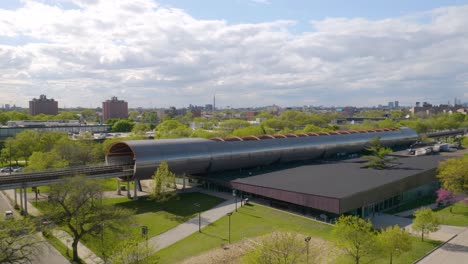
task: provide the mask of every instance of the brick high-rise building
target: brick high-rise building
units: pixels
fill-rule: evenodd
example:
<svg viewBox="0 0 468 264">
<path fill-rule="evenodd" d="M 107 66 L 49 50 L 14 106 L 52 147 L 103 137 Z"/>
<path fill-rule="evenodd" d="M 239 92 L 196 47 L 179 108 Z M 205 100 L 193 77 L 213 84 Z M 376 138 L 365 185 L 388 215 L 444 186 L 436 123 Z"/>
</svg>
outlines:
<svg viewBox="0 0 468 264">
<path fill-rule="evenodd" d="M 35 98 L 33 100 L 29 101 L 29 109 L 30 115 L 34 116 L 39 114 L 56 115 L 58 114 L 58 102 L 53 99 L 47 99 L 46 95 L 40 95 L 39 99 Z"/>
<path fill-rule="evenodd" d="M 110 99 L 104 102 L 103 103 L 103 108 L 102 106 L 103 112 L 103 119 L 106 120 L 112 118 L 128 118 L 128 103 L 122 100 L 118 100 L 115 96 Z"/>
</svg>

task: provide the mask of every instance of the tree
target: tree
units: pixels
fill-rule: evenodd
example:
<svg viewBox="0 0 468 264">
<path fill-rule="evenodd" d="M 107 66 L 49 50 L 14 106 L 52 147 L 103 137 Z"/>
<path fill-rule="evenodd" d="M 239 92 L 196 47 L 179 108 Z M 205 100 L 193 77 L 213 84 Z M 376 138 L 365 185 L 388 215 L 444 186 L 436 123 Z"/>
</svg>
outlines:
<svg viewBox="0 0 468 264">
<path fill-rule="evenodd" d="M 391 160 L 386 156 L 392 152 L 392 149 L 383 147 L 382 146 L 380 142 L 380 137 L 375 137 L 369 142 L 369 146 L 365 149 L 371 153 L 370 155 L 365 155 L 364 158 L 368 159 L 368 161 L 364 166 L 364 167 L 376 169 L 384 169 L 388 167 L 387 163 Z"/>
<path fill-rule="evenodd" d="M 120 120 L 116 122 L 112 125 L 112 132 L 128 132 L 132 131 L 132 129 L 134 125 L 132 121 L 128 120 Z"/>
<path fill-rule="evenodd" d="M 248 126 L 250 127 L 241 128 L 237 129 L 232 132 L 232 135 L 241 137 L 248 136 L 257 136 L 264 135 L 265 133 L 265 131 L 262 126 Z"/>
<path fill-rule="evenodd" d="M 318 243 L 306 243 L 304 240 L 305 237 L 298 234 L 285 232 L 275 232 L 265 237 L 256 245 L 254 249 L 247 254 L 246 258 L 246 263 L 259 264 L 275 264 L 298 263 L 307 263 L 307 252 L 309 252 L 309 263 L 315 263 L 319 262 L 320 253 Z M 309 250 L 307 250 L 307 246 L 309 246 Z"/>
<path fill-rule="evenodd" d="M 439 164 L 437 177 L 441 180 L 443 188 L 451 191 L 455 193 L 461 192 L 468 195 L 468 155 L 466 155 L 461 158 L 456 158 L 448 159 L 444 161 Z"/>
<path fill-rule="evenodd" d="M 45 216 L 60 225 L 66 227 L 72 237 L 73 260 L 78 261 L 78 255 L 77 246 L 79 241 L 86 235 L 97 235 L 103 231 L 102 226 L 117 228 L 123 224 L 131 215 L 130 211 L 102 204 L 102 195 L 103 195 L 101 183 L 95 180 L 89 179 L 83 176 L 75 176 L 64 180 L 56 184 L 51 185 L 49 193 L 50 197 L 49 204 L 51 205 L 46 209 Z"/>
<path fill-rule="evenodd" d="M 32 257 L 38 253 L 42 242 L 36 234 L 36 225 L 28 219 L 23 220 L 14 220 L 0 221 L 0 263 L 32 263 Z"/>
<path fill-rule="evenodd" d="M 250 126 L 250 123 L 248 121 L 237 119 L 230 119 L 225 121 L 224 121 L 219 124 L 219 128 L 223 130 L 229 131 L 233 131 L 237 129 L 248 127 Z"/>
<path fill-rule="evenodd" d="M 430 208 L 424 208 L 417 210 L 414 214 L 414 218 L 412 226 L 412 229 L 418 232 L 421 232 L 421 240 L 424 241 L 424 235 L 433 232 L 437 231 L 439 228 L 439 220 Z"/>
<path fill-rule="evenodd" d="M 376 250 L 375 243 L 376 238 L 370 221 L 367 221 L 357 216 L 353 216 L 340 216 L 332 232 L 336 239 L 336 245 L 346 254 L 352 257 L 356 264 L 359 264 L 362 258 L 374 254 Z"/>
<path fill-rule="evenodd" d="M 443 205 L 449 204 L 455 201 L 454 197 L 451 191 L 441 188 L 436 191 L 437 196 L 436 203 L 441 204 L 445 204 Z"/>
<path fill-rule="evenodd" d="M 145 135 L 144 134 L 147 132 L 151 130 L 151 125 L 148 123 L 136 123 L 133 128 L 132 131 L 133 133 Z"/>
<path fill-rule="evenodd" d="M 159 166 L 155 173 L 152 177 L 153 181 L 153 189 L 151 193 L 150 192 L 150 197 L 154 199 L 159 202 L 163 202 L 168 200 L 176 194 L 172 191 L 168 191 L 168 188 L 176 189 L 175 180 L 175 174 L 169 170 L 167 162 L 162 161 Z"/>
<path fill-rule="evenodd" d="M 155 138 L 174 138 L 187 137 L 192 133 L 191 129 L 187 126 L 175 120 L 166 120 L 157 126 L 156 129 L 157 133 L 155 134 Z"/>
<path fill-rule="evenodd" d="M 15 147 L 17 150 L 18 156 L 21 157 L 28 163 L 29 157 L 36 151 L 41 151 L 39 143 L 41 138 L 39 133 L 37 131 L 31 130 L 25 130 L 15 135 L 14 142 Z"/>
<path fill-rule="evenodd" d="M 393 262 L 393 257 L 397 257 L 404 252 L 411 250 L 411 242 L 410 235 L 403 229 L 397 225 L 388 227 L 381 232 L 378 236 L 378 240 L 382 251 L 390 257 L 390 264 Z"/>
<path fill-rule="evenodd" d="M 37 171 L 49 169 L 63 168 L 68 166 L 68 161 L 60 158 L 60 156 L 54 151 L 50 151 L 52 152 L 35 152 L 31 155 L 27 169 L 29 171 Z"/>
</svg>

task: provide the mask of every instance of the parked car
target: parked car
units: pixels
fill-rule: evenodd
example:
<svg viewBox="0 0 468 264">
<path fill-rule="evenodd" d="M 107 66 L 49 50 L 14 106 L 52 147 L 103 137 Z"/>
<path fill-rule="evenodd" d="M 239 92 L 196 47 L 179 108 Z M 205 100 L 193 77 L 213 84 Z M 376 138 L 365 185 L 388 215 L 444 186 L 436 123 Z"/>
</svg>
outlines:
<svg viewBox="0 0 468 264">
<path fill-rule="evenodd" d="M 14 216 L 12 211 L 8 210 L 9 211 L 5 211 L 4 216 L 5 219 L 13 219 Z"/>
<path fill-rule="evenodd" d="M 1 169 L 0 168 L 0 172 L 5 173 L 13 172 L 13 168 L 9 167 L 5 167 Z"/>
<path fill-rule="evenodd" d="M 23 167 L 20 167 L 13 169 L 13 172 L 18 173 L 23 171 Z"/>
</svg>

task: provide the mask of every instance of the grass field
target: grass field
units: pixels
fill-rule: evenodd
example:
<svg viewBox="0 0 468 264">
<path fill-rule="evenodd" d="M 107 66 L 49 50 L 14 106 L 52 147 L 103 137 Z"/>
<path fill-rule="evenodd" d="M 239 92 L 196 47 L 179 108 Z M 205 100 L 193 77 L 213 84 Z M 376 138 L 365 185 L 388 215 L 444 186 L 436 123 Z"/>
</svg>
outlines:
<svg viewBox="0 0 468 264">
<path fill-rule="evenodd" d="M 240 208 L 238 213 L 234 213 L 231 217 L 231 242 L 241 241 L 244 238 L 251 238 L 256 237 L 270 233 L 274 231 L 283 231 L 296 232 L 308 236 L 316 237 L 333 242 L 333 237 L 331 236 L 332 226 L 313 221 L 309 219 L 283 212 L 259 205 L 254 204 Z M 219 220 L 203 229 L 201 233 L 196 233 L 160 251 L 156 254 L 160 259 L 160 263 L 176 263 L 190 256 L 194 256 L 209 250 L 220 247 L 220 244 L 228 244 L 228 232 L 229 224 L 227 215 Z M 413 250 L 405 254 L 398 258 L 394 259 L 394 263 L 411 263 L 430 250 L 439 243 L 431 241 L 420 242 L 416 236 L 413 240 Z M 372 263 L 389 263 L 387 258 L 373 260 Z M 339 263 L 347 263 L 348 260 L 344 257 L 339 257 Z"/>
<path fill-rule="evenodd" d="M 103 204 L 112 205 L 136 211 L 131 220 L 132 224 L 120 230 L 112 230 L 106 227 L 103 237 L 105 241 L 119 241 L 124 236 L 137 236 L 142 240 L 145 238 L 141 237 L 141 226 L 148 226 L 148 236 L 151 237 L 162 233 L 188 220 L 196 215 L 200 210 L 204 211 L 209 209 L 224 201 L 223 199 L 200 193 L 184 193 L 164 203 L 158 203 L 146 197 L 141 197 L 136 201 L 125 198 L 120 198 L 104 199 Z M 93 237 L 87 236 L 82 240 L 89 248 L 95 252 L 99 252 L 99 248 L 101 244 L 101 237 Z M 200 203 L 200 209 L 193 206 L 194 203 Z"/>
<path fill-rule="evenodd" d="M 435 212 L 441 222 L 441 224 L 457 226 L 468 226 L 468 204 L 463 202 L 459 202 L 454 204 L 440 209 L 436 209 Z"/>
</svg>

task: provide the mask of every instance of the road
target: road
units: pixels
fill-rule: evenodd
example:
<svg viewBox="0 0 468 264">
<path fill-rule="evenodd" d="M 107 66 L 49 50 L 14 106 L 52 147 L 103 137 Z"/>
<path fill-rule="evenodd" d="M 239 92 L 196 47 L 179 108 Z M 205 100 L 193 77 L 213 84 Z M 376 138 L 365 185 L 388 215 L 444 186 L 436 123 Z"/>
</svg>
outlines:
<svg viewBox="0 0 468 264">
<path fill-rule="evenodd" d="M 64 257 L 54 248 L 47 242 L 44 242 L 41 246 L 39 250 L 40 253 L 35 257 L 33 259 L 32 263 L 37 264 L 58 264 L 69 263 L 65 257 Z M 0 190 L 0 208 L 1 216 L 3 219 L 5 210 L 12 210 L 15 214 L 15 218 L 18 218 L 19 216 L 10 204 L 5 194 Z M 4 221 L 2 219 L 0 221 Z"/>
<path fill-rule="evenodd" d="M 0 193 L 0 210 L 1 216 L 3 219 L 5 211 L 9 210 L 14 212 L 15 213 L 15 217 L 18 217 L 18 215 L 10 204 L 9 201 L 6 196 L 1 190 Z"/>
</svg>

